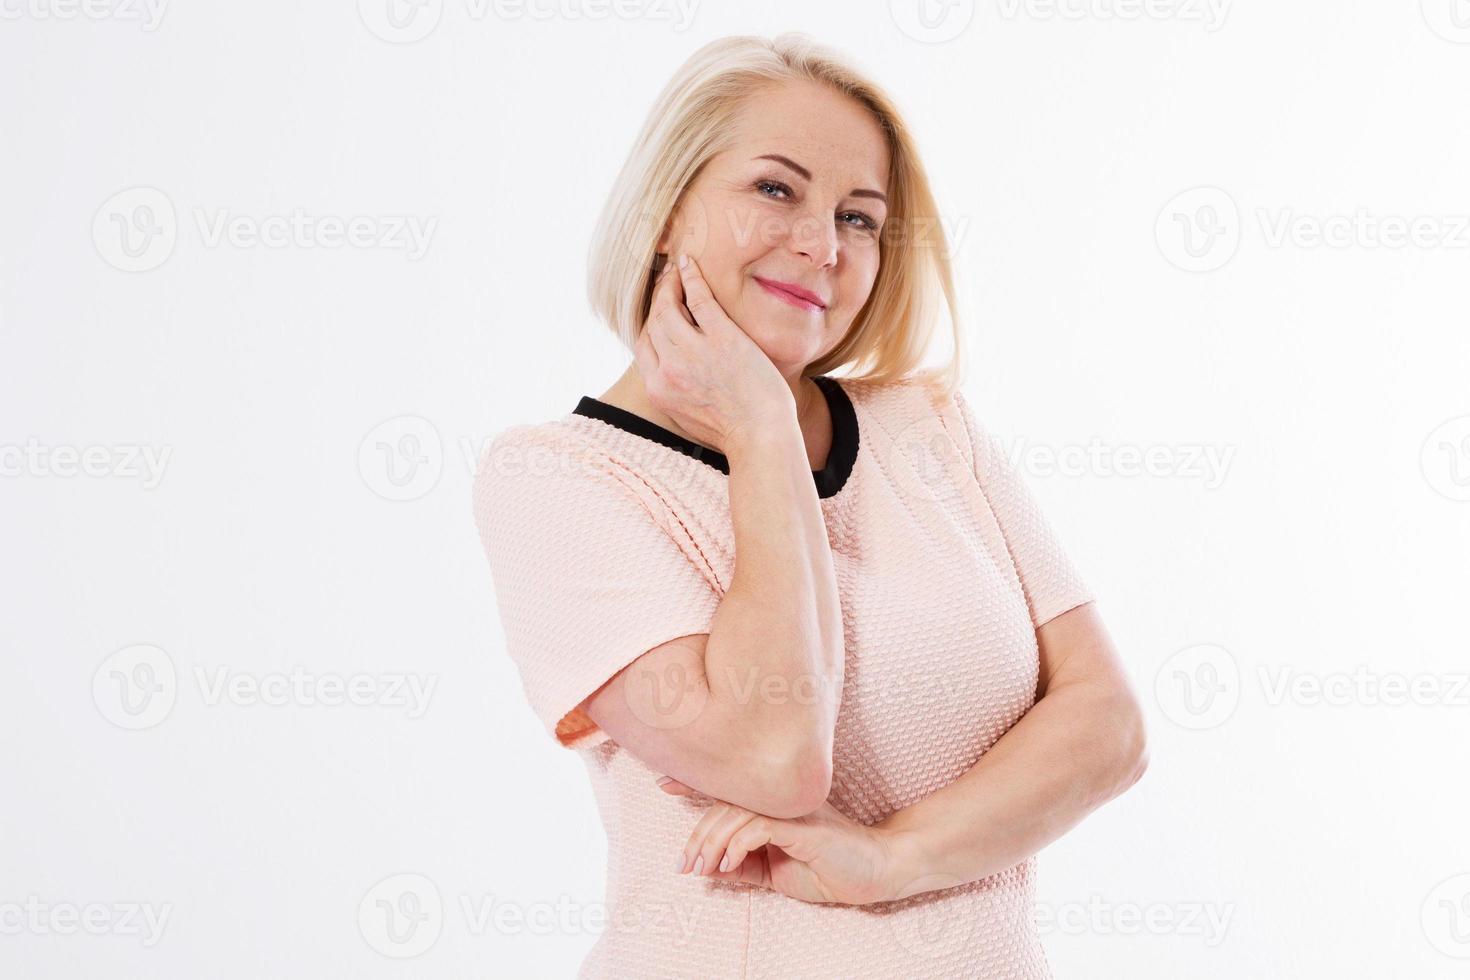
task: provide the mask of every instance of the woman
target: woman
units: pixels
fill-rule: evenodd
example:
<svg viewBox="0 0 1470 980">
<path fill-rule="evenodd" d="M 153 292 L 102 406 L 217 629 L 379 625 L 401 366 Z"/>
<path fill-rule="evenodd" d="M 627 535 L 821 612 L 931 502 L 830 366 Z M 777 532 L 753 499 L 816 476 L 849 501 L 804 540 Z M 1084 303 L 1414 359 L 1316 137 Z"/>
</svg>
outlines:
<svg viewBox="0 0 1470 980">
<path fill-rule="evenodd" d="M 490 564 L 508 650 L 547 734 L 585 759 L 609 839 L 608 922 L 581 976 L 652 977 L 1049 977 L 1033 918 L 1035 852 L 1137 780 L 1147 764 L 1142 716 L 1087 590 L 1026 490 L 958 390 L 959 327 L 947 372 L 919 371 L 941 292 L 954 318 L 950 268 L 927 178 L 896 107 L 878 88 L 802 35 L 724 38 L 698 51 L 663 91 L 607 204 L 589 261 L 593 305 L 635 356 L 627 371 L 600 397 L 584 396 L 566 417 L 500 432 L 479 462 L 474 515 Z"/>
</svg>

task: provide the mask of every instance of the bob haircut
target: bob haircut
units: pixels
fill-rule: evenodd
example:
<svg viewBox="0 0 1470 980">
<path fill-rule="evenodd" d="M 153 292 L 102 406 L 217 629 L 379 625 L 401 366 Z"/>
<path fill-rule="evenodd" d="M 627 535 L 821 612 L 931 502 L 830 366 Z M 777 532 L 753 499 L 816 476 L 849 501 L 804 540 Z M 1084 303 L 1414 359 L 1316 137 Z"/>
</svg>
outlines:
<svg viewBox="0 0 1470 980">
<path fill-rule="evenodd" d="M 677 71 L 656 100 L 600 214 L 588 253 L 588 298 L 594 311 L 631 352 L 647 316 L 656 277 L 665 259 L 655 248 L 681 196 L 709 159 L 730 146 L 734 119 L 747 98 L 766 85 L 789 80 L 820 82 L 855 99 L 873 113 L 886 134 L 889 154 L 888 216 L 880 235 L 880 264 L 871 293 L 847 333 L 832 350 L 803 369 L 806 377 L 850 365 L 849 377 L 881 383 L 922 376 L 949 397 L 960 383 L 965 355 L 948 248 L 931 188 L 913 139 L 891 98 L 833 51 L 798 31 L 774 37 L 734 36 L 716 39 L 695 52 Z M 947 362 L 927 369 L 922 362 L 935 330 L 940 294 L 948 308 L 953 347 Z"/>
</svg>

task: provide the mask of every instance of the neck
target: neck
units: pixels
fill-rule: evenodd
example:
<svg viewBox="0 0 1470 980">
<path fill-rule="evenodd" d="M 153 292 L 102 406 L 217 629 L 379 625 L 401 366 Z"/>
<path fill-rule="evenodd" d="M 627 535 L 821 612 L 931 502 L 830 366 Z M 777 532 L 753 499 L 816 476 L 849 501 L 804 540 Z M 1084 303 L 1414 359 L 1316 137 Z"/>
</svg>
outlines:
<svg viewBox="0 0 1470 980">
<path fill-rule="evenodd" d="M 621 377 L 599 399 L 631 412 L 709 449 L 718 449 L 702 442 L 678 426 L 672 418 L 655 407 L 648 397 L 641 375 L 635 362 L 630 364 Z M 791 389 L 800 427 L 809 446 L 814 441 L 810 433 L 820 429 L 819 419 L 824 417 L 825 397 L 815 382 L 798 374 L 784 376 Z"/>
</svg>

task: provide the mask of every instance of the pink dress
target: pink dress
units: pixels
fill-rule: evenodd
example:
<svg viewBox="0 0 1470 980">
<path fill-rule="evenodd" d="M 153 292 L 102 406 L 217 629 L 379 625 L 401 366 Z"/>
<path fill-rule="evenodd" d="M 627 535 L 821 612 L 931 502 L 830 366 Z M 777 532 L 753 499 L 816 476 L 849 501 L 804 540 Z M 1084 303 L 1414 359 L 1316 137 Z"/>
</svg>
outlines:
<svg viewBox="0 0 1470 980">
<path fill-rule="evenodd" d="M 480 458 L 474 485 L 474 517 L 489 561 L 507 652 L 517 664 L 526 696 L 548 737 L 581 755 L 587 767 L 609 844 L 607 922 L 579 978 L 974 978 L 1049 978 L 1034 918 L 1035 857 L 983 880 L 869 906 L 805 903 L 764 888 L 676 874 L 673 860 L 709 802 L 707 797 L 671 797 L 655 786 L 656 774 L 597 727 L 577 706 L 621 668 L 664 640 L 706 631 L 735 568 L 726 458 L 598 399 L 583 397 L 574 411 L 556 420 L 503 429 Z M 1035 628 L 1092 597 L 994 437 L 978 425 L 963 394 L 948 399 L 919 380 L 882 383 L 820 377 L 835 427 L 825 469 L 814 473 L 834 561 L 845 631 L 846 676 L 835 736 L 832 806 L 869 825 L 947 785 L 967 771 L 1033 705 L 1039 670 Z"/>
</svg>

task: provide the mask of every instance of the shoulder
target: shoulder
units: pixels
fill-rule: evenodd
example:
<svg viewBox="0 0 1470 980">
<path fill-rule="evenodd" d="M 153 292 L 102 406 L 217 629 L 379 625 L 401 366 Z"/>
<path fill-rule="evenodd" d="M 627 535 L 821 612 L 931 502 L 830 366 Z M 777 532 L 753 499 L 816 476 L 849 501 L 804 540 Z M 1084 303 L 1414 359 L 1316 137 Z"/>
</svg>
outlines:
<svg viewBox="0 0 1470 980">
<path fill-rule="evenodd" d="M 894 379 L 878 380 L 858 378 L 841 378 L 837 379 L 854 404 L 863 407 L 876 414 L 929 415 L 954 410 L 959 402 L 959 392 L 947 393 L 943 385 L 936 379 L 919 374 Z"/>
<path fill-rule="evenodd" d="M 586 453 L 586 440 L 578 436 L 562 418 L 548 421 L 512 425 L 496 431 L 482 447 L 475 468 L 475 480 L 477 484 L 493 485 L 502 482 L 499 478 L 523 472 L 525 468 L 518 465 L 539 458 L 545 461 L 562 461 L 579 458 Z"/>
<path fill-rule="evenodd" d="M 484 522 L 492 512 L 503 519 L 523 520 L 535 517 L 552 517 L 560 510 L 582 506 L 586 497 L 596 498 L 607 468 L 599 459 L 594 445 L 563 418 L 548 421 L 511 425 L 495 432 L 482 448 L 476 461 L 472 485 L 473 505 L 477 521 Z"/>
<path fill-rule="evenodd" d="M 492 435 L 477 458 L 472 488 L 474 517 L 483 534 L 532 526 L 542 541 L 577 539 L 586 535 L 609 537 L 646 534 L 649 526 L 668 528 L 678 525 L 659 473 L 649 469 L 637 456 L 622 452 L 601 423 L 572 416 L 547 421 L 509 426 Z"/>
<path fill-rule="evenodd" d="M 968 461 L 973 461 L 974 450 L 980 430 L 969 405 L 959 388 L 950 392 L 940 380 L 922 373 L 891 380 L 842 379 L 843 386 L 870 423 L 869 428 L 879 428 L 894 442 L 923 444 L 933 437 L 948 438 L 956 444 Z"/>
</svg>

